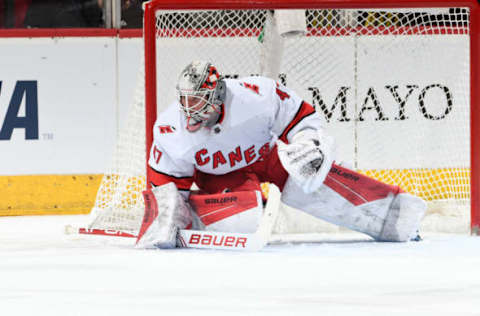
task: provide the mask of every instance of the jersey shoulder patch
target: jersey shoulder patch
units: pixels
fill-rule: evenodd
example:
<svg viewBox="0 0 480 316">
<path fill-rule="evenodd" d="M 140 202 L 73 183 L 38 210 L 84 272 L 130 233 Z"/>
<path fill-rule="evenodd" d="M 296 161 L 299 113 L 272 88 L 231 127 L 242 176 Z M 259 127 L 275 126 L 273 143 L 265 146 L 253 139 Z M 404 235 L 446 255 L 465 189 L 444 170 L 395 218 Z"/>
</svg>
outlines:
<svg viewBox="0 0 480 316">
<path fill-rule="evenodd" d="M 185 144 L 185 135 L 186 131 L 183 131 L 181 120 L 181 114 L 178 107 L 177 103 L 172 103 L 166 110 L 158 114 L 158 116 L 153 128 L 154 138 L 156 143 L 158 144 L 170 153 L 178 150 L 180 144 Z"/>
<path fill-rule="evenodd" d="M 154 134 L 158 136 L 163 135 L 167 135 L 175 133 L 180 129 L 181 125 L 179 112 L 178 107 L 176 103 L 172 103 L 167 109 L 159 114 L 156 121 L 154 125 Z"/>
</svg>

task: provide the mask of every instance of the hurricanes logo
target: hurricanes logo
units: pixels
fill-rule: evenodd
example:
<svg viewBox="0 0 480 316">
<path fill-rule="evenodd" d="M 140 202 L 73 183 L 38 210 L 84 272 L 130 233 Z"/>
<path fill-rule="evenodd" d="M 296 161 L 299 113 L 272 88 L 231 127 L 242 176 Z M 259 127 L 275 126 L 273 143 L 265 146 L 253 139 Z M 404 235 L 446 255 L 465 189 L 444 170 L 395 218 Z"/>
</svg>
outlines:
<svg viewBox="0 0 480 316">
<path fill-rule="evenodd" d="M 174 133 L 176 129 L 174 126 L 168 125 L 160 125 L 162 126 L 158 126 L 160 134 L 165 134 Z"/>
</svg>

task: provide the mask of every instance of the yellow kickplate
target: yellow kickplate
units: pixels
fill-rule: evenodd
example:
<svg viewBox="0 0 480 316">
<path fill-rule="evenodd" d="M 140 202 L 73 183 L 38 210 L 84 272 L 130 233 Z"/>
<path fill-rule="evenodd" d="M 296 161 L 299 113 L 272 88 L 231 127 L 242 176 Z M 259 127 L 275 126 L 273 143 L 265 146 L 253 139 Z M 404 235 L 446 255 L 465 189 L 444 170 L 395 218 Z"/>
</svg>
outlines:
<svg viewBox="0 0 480 316">
<path fill-rule="evenodd" d="M 93 175 L 46 175 L 12 176 L 0 176 L 0 216 L 27 215 L 52 215 L 75 214 L 85 214 L 89 213 L 94 203 L 97 192 L 99 186 L 103 175 L 99 174 Z"/>
</svg>

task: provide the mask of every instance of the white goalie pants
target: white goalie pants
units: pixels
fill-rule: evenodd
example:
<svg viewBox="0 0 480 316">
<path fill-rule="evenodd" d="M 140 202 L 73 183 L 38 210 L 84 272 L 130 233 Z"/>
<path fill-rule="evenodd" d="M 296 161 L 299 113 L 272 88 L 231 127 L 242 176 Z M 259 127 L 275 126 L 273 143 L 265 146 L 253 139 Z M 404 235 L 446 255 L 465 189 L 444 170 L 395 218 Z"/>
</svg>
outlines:
<svg viewBox="0 0 480 316">
<path fill-rule="evenodd" d="M 289 206 L 303 211 L 313 216 L 334 224 L 367 234 L 377 240 L 384 241 L 407 241 L 416 236 L 422 219 L 426 210 L 426 204 L 422 199 L 404 192 L 398 186 L 391 186 L 340 166 L 334 164 L 331 169 L 323 185 L 315 192 L 306 194 L 292 179 L 288 178 L 282 193 L 282 202 Z"/>
</svg>

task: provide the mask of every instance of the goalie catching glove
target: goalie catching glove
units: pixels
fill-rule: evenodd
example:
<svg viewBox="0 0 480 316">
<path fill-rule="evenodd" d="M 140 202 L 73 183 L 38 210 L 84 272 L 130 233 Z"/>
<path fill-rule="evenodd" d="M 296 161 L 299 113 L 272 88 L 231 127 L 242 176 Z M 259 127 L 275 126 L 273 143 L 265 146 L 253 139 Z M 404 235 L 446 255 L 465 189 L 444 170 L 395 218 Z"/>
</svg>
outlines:
<svg viewBox="0 0 480 316">
<path fill-rule="evenodd" d="M 282 140 L 277 140 L 278 151 L 278 155 L 283 166 L 293 180 L 302 188 L 305 193 L 310 193 L 316 191 L 323 183 L 329 171 L 334 160 L 334 142 L 333 138 L 325 134 L 320 130 L 307 129 L 301 131 L 294 135 L 290 144 L 285 144 Z"/>
</svg>

